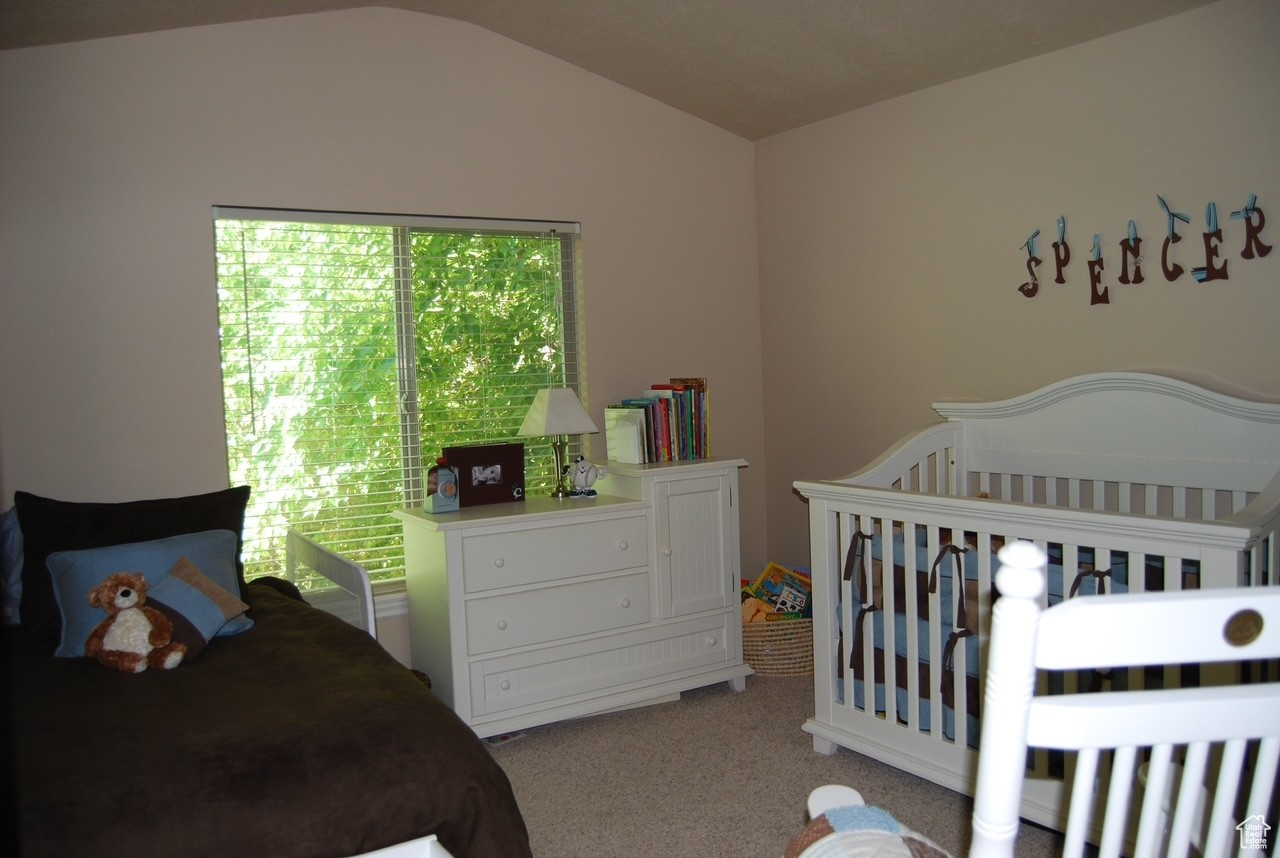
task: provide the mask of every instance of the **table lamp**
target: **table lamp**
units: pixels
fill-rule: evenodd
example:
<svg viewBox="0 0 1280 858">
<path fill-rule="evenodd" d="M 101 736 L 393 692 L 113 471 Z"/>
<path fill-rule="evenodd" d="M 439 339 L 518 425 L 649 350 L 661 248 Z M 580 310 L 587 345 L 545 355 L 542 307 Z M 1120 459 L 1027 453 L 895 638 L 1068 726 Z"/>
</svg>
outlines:
<svg viewBox="0 0 1280 858">
<path fill-rule="evenodd" d="M 518 433 L 519 437 L 552 437 L 555 456 L 556 485 L 550 496 L 560 498 L 569 497 L 571 492 L 566 483 L 565 451 L 568 440 L 566 435 L 599 432 L 597 427 L 583 408 L 575 392 L 568 388 L 548 388 L 539 390 Z"/>
</svg>

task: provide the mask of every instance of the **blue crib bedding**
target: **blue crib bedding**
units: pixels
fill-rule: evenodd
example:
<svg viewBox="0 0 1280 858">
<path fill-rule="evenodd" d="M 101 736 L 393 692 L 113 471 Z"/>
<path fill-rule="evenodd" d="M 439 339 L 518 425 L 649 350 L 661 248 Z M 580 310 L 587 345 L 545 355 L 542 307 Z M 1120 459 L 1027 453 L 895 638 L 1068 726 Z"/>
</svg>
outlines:
<svg viewBox="0 0 1280 858">
<path fill-rule="evenodd" d="M 940 682 L 944 736 L 955 739 L 954 651 L 963 648 L 965 669 L 964 706 L 969 744 L 976 746 L 979 718 L 980 639 L 977 633 L 978 605 L 978 564 L 976 538 L 966 533 L 963 546 L 953 546 L 944 530 L 941 549 L 932 556 L 929 551 L 924 529 L 917 529 L 916 555 L 916 635 L 920 730 L 931 730 L 931 683 Z M 837 700 L 844 702 L 844 676 L 852 670 L 854 706 L 865 711 L 865 670 L 862 656 L 863 624 L 870 622 L 874 657 L 874 712 L 885 714 L 884 657 L 886 616 L 883 586 L 884 549 L 881 536 L 857 534 L 854 538 L 842 573 L 850 585 L 855 620 L 853 649 L 846 648 L 841 633 Z M 1103 564 L 1096 563 L 1094 550 L 1081 548 L 1077 556 L 1077 568 L 1064 575 L 1062 545 L 1048 545 L 1048 601 L 1050 605 L 1076 594 L 1129 591 L 1129 554 L 1113 551 Z M 900 530 L 892 538 L 893 581 L 895 613 L 890 623 L 894 644 L 896 710 L 901 721 L 911 703 L 907 695 L 909 620 L 905 613 L 904 536 Z M 934 679 L 930 625 L 929 593 L 936 589 L 942 614 L 938 622 L 942 653 L 941 680 Z M 1164 558 L 1145 557 L 1146 590 L 1164 589 Z M 1183 561 L 1183 589 L 1198 586 L 1198 563 Z M 956 602 L 954 586 L 961 574 L 965 582 L 964 598 Z M 990 561 L 993 574 L 1000 564 L 993 551 Z M 864 601 L 863 591 L 871 591 L 872 601 Z M 869 562 L 859 555 L 869 550 Z M 837 628 L 841 611 L 837 604 Z"/>
</svg>

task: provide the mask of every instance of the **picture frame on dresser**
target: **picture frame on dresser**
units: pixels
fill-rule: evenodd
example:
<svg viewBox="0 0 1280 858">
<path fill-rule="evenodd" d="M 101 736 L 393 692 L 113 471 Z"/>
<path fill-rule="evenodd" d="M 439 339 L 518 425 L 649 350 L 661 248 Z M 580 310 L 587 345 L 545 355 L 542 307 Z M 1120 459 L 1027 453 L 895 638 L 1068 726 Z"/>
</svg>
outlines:
<svg viewBox="0 0 1280 858">
<path fill-rule="evenodd" d="M 525 465 L 524 444 L 517 442 L 495 444 L 448 447 L 443 450 L 443 455 L 449 466 L 457 469 L 459 485 L 459 506 L 464 507 L 524 500 L 525 493 Z"/>
</svg>

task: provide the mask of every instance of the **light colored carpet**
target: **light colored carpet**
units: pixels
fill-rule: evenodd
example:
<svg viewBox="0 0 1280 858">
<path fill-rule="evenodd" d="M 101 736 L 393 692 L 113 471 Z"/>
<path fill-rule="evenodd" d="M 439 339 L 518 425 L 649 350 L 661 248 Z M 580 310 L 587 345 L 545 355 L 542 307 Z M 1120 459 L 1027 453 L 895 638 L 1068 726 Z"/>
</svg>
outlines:
<svg viewBox="0 0 1280 858">
<path fill-rule="evenodd" d="M 812 678 L 750 677 L 745 692 L 735 693 L 722 684 L 685 693 L 680 701 L 533 728 L 520 739 L 490 749 L 509 776 L 527 822 L 536 858 L 577 858 L 675 856 L 742 858 L 779 856 L 806 823 L 805 802 L 813 787 L 836 782 L 857 788 L 869 804 L 879 806 L 958 856 L 968 851 L 970 799 L 845 749 L 827 757 L 812 751 L 812 737 L 800 728 L 813 709 Z M 1057 834 L 1024 822 L 1018 845 L 1018 856 L 1059 855 L 1062 842 Z"/>
</svg>

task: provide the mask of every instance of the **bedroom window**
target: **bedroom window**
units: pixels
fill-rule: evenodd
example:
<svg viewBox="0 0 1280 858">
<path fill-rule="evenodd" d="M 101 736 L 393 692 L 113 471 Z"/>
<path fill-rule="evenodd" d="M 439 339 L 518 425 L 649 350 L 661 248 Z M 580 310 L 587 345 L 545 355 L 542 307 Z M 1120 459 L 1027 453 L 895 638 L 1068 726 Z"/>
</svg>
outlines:
<svg viewBox="0 0 1280 858">
<path fill-rule="evenodd" d="M 423 471 L 447 445 L 512 442 L 537 389 L 550 386 L 580 387 L 577 294 L 578 225 L 570 223 L 541 223 L 337 214 L 218 207 L 214 211 L 223 384 L 230 482 L 253 486 L 245 529 L 245 564 L 248 577 L 283 572 L 285 535 L 290 526 L 366 566 L 375 582 L 404 575 L 401 528 L 391 511 L 424 503 Z M 526 444 L 526 487 L 529 492 L 549 491 L 553 481 L 550 445 L 519 438 Z"/>
</svg>

